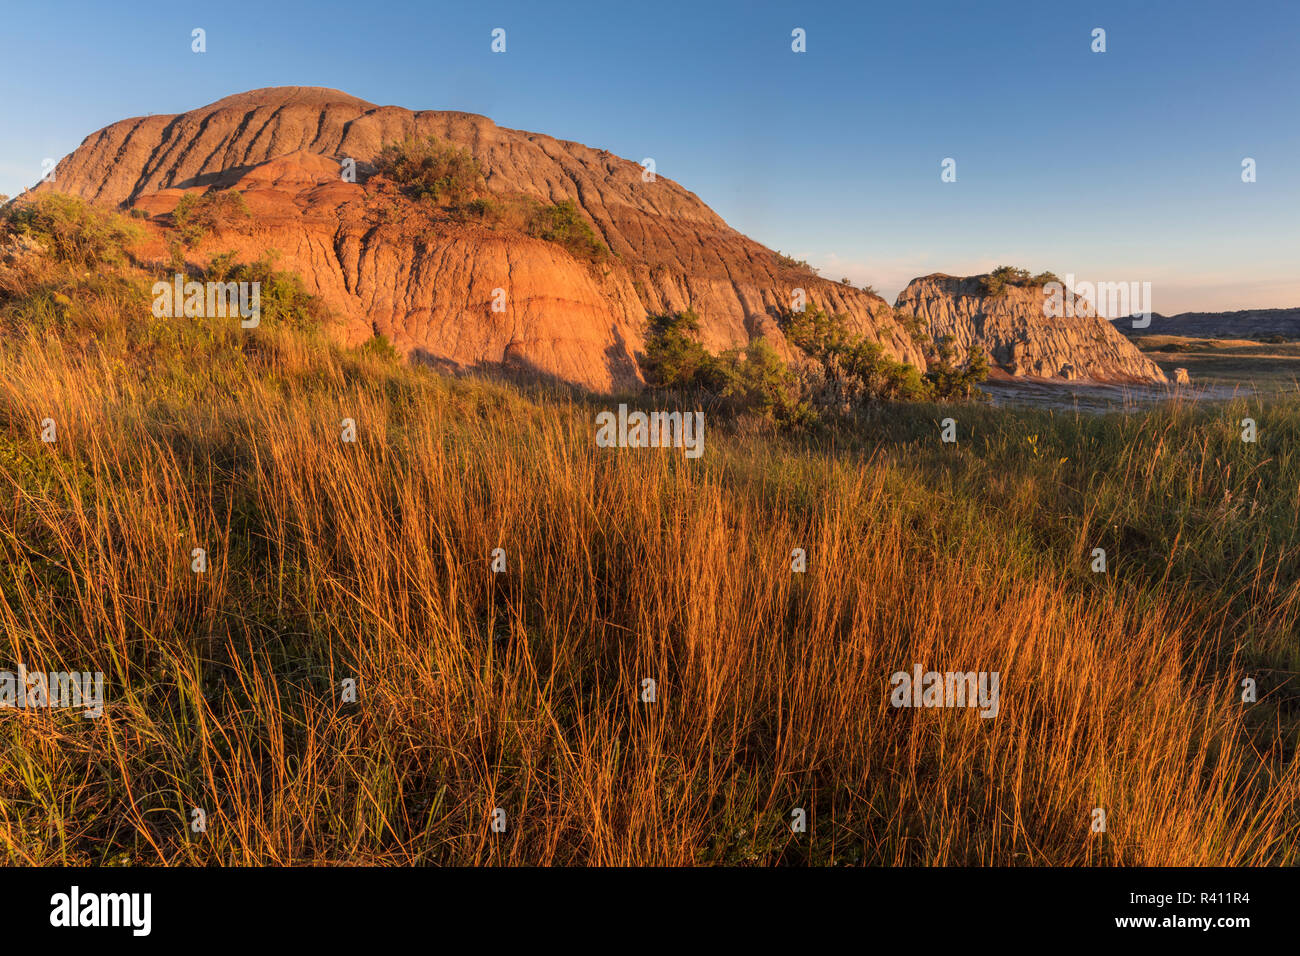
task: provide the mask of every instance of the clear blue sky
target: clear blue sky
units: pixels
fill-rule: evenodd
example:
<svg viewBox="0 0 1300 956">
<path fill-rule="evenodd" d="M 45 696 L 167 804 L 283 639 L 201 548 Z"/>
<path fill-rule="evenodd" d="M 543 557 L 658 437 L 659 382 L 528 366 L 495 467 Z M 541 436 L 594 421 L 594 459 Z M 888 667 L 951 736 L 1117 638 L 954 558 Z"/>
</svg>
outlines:
<svg viewBox="0 0 1300 956">
<path fill-rule="evenodd" d="M 272 85 L 331 86 L 380 104 L 482 113 L 499 123 L 609 149 L 630 159 L 655 158 L 659 173 L 685 185 L 748 236 L 892 296 L 912 277 L 936 271 L 965 274 L 1007 263 L 1098 281 L 1151 281 L 1156 311 L 1300 305 L 1300 3 L 1290 2 L 736 3 L 516 3 L 360 2 L 38 2 L 5 4 L 0 79 L 0 192 L 14 194 L 40 177 L 42 158 L 64 156 L 92 131 L 127 116 L 184 111 L 240 91 Z M 489 51 L 493 27 L 507 29 L 507 53 Z M 207 54 L 190 52 L 192 28 L 207 30 Z M 791 52 L 791 29 L 807 30 L 807 53 Z M 957 161 L 957 183 L 939 181 L 944 157 Z M 1256 159 L 1258 182 L 1241 183 L 1241 161 Z M 1106 29 L 1107 53 L 1089 50 L 1094 27 Z"/>
</svg>

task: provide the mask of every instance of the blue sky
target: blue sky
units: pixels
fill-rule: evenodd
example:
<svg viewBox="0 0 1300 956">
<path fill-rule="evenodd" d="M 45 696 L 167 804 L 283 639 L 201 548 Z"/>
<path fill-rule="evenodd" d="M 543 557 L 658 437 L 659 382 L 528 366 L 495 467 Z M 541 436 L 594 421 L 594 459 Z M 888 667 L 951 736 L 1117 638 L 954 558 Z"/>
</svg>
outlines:
<svg viewBox="0 0 1300 956">
<path fill-rule="evenodd" d="M 653 156 L 659 172 L 691 189 L 742 233 L 818 266 L 828 276 L 872 284 L 890 299 L 911 277 L 937 271 L 966 275 L 1006 263 L 1097 281 L 1151 281 L 1156 312 L 1300 305 L 1300 2 L 763 3 L 498 3 L 376 2 L 66 3 L 8 3 L 0 17 L 7 40 L 0 71 L 0 193 L 14 194 L 40 177 L 42 158 L 64 156 L 92 131 L 124 117 L 193 109 L 235 92 L 273 85 L 331 86 L 380 104 L 481 113 L 501 124 L 583 142 L 637 160 Z M 492 28 L 507 29 L 507 53 L 490 52 Z M 208 52 L 192 54 L 190 31 L 206 29 Z M 791 29 L 807 31 L 807 53 L 791 52 Z M 955 158 L 957 182 L 940 182 L 940 163 Z M 1257 182 L 1240 181 L 1245 156 L 1257 162 Z M 1106 29 L 1106 53 L 1090 51 L 1095 27 Z"/>
</svg>

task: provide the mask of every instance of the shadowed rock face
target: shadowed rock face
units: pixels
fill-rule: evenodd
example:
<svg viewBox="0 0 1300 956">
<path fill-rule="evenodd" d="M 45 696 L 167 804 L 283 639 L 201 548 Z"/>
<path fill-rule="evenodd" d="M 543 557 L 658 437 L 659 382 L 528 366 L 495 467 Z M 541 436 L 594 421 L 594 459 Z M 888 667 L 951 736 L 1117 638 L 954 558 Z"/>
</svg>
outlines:
<svg viewBox="0 0 1300 956">
<path fill-rule="evenodd" d="M 342 318 L 338 334 L 352 342 L 383 332 L 404 352 L 451 369 L 508 363 L 602 392 L 635 387 L 642 381 L 637 363 L 647 316 L 692 307 L 701 315 L 703 343 L 713 351 L 741 346 L 765 334 L 783 355 L 790 352 L 775 322 L 797 287 L 830 312 L 846 313 L 850 325 L 895 358 L 925 368 L 925 359 L 882 299 L 784 265 L 774 252 L 736 232 L 693 194 L 662 175 L 646 183 L 641 164 L 575 143 L 499 127 L 484 117 L 463 113 L 380 107 L 334 90 L 288 86 L 239 94 L 187 113 L 122 120 L 88 137 L 56 170 L 55 182 L 39 186 L 101 203 L 137 206 L 155 215 L 169 212 L 184 192 L 229 187 L 242 192 L 255 217 L 252 229 L 211 235 L 190 257 L 197 263 L 228 249 L 250 259 L 269 247 L 279 251 L 278 267 L 299 272 L 310 291 L 322 295 Z M 470 151 L 482 165 L 490 192 L 553 202 L 572 199 L 614 254 L 601 265 L 577 259 L 559 245 L 483 224 L 434 221 L 412 204 L 368 184 L 366 173 L 383 145 L 413 135 L 433 135 Z M 343 182 L 339 165 L 346 157 L 357 161 L 359 183 Z M 159 236 L 151 251 L 163 275 L 167 253 Z M 495 289 L 506 290 L 506 312 L 491 311 Z"/>
<path fill-rule="evenodd" d="M 922 319 L 935 341 L 945 336 L 953 337 L 958 360 L 964 361 L 973 346 L 982 345 L 988 354 L 994 374 L 1052 379 L 1110 382 L 1166 382 L 1166 375 L 1105 319 L 1086 316 L 1082 299 L 1074 317 L 1052 318 L 1045 315 L 1043 288 L 1009 286 L 998 297 L 983 294 L 979 277 L 958 277 L 936 274 L 913 280 L 900 294 L 895 306 Z"/>
</svg>

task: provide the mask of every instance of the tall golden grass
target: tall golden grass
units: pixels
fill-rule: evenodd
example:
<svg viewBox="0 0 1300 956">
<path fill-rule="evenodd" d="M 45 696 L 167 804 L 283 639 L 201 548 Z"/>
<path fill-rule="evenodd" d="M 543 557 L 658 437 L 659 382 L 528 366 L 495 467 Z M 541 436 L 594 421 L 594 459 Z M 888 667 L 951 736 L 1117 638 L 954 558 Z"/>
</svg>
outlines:
<svg viewBox="0 0 1300 956">
<path fill-rule="evenodd" d="M 707 424 L 705 453 L 596 448 L 593 403 L 480 382 L 452 380 L 265 327 L 250 351 L 242 332 L 105 313 L 93 343 L 29 329 L 0 348 L 0 669 L 104 671 L 105 715 L 0 709 L 0 844 L 9 863 L 256 864 L 1294 864 L 1300 787 L 1294 718 L 1278 680 L 1296 621 L 1293 459 L 1272 463 L 1277 496 L 1257 511 L 1216 511 L 1221 483 L 1248 496 L 1252 472 L 1194 471 L 1219 453 L 1241 456 L 1224 424 L 1180 409 L 1101 421 L 970 409 L 957 449 L 940 445 L 934 409 L 882 409 L 854 438 L 803 440 Z M 999 671 L 1002 697 L 996 719 L 965 709 L 892 709 L 889 676 L 919 663 L 927 669 Z M 1232 546 L 1241 537 L 1235 577 L 1184 544 Z M 1133 515 L 1172 513 L 1179 500 L 1173 547 Z M 1089 549 L 1106 539 L 1113 573 L 1088 572 Z M 1242 704 L 1240 678 L 1260 672 L 1262 703 Z M 104 329 L 138 321 L 144 344 Z M 57 443 L 39 441 L 42 419 L 57 420 Z M 791 573 L 795 547 L 807 550 L 808 572 Z M 357 443 L 341 441 L 342 418 L 356 420 Z M 791 831 L 793 809 L 806 809 L 808 832 Z M 190 570 L 196 547 L 209 554 L 206 573 Z M 1106 810 L 1106 832 L 1092 832 L 1093 808 Z M 357 680 L 358 702 L 341 699 L 346 678 Z M 656 701 L 641 701 L 642 679 L 656 681 Z M 490 829 L 494 808 L 506 811 L 506 832 Z"/>
</svg>

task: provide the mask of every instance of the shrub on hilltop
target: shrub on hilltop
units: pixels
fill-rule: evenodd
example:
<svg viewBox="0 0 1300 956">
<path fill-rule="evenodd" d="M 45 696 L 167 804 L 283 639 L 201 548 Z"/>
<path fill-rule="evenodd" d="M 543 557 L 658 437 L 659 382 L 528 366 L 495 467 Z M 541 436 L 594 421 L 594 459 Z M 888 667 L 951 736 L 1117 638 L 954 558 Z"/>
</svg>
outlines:
<svg viewBox="0 0 1300 956">
<path fill-rule="evenodd" d="M 799 260 L 778 251 L 776 254 L 776 258 L 779 264 L 787 268 L 809 273 L 816 273 L 813 268 L 806 260 Z"/>
<path fill-rule="evenodd" d="M 478 162 L 468 151 L 441 141 L 432 135 L 422 138 L 408 137 L 400 142 L 385 145 L 374 162 L 378 173 L 396 184 L 414 198 L 446 205 L 457 206 L 473 198 L 485 185 L 482 169 Z"/>
<path fill-rule="evenodd" d="M 479 223 L 494 228 L 501 226 L 561 245 L 576 257 L 598 262 L 609 256 L 609 250 L 573 200 L 567 199 L 550 205 L 524 195 L 487 195 L 486 179 L 480 163 L 467 151 L 429 136 L 423 139 L 409 137 L 401 142 L 384 146 L 375 162 L 377 172 L 413 198 L 441 207 L 454 221 Z"/>
<path fill-rule="evenodd" d="M 1008 266 L 1000 266 L 989 274 L 979 277 L 982 293 L 989 296 L 998 296 L 1004 293 L 1008 286 L 1027 288 L 1041 287 L 1051 282 L 1059 282 L 1058 277 L 1049 270 L 1032 276 L 1027 269 Z"/>
</svg>

